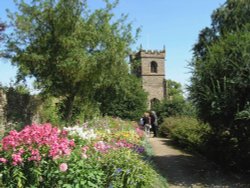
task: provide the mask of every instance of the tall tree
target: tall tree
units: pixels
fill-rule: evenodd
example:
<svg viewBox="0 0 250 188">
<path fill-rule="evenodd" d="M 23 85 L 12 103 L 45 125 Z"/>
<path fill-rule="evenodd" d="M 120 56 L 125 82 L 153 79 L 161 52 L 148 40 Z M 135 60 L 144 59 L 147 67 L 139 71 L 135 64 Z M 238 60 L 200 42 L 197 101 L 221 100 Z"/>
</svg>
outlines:
<svg viewBox="0 0 250 188">
<path fill-rule="evenodd" d="M 189 88 L 191 97 L 195 104 L 200 118 L 210 124 L 213 130 L 211 151 L 215 152 L 218 160 L 226 165 L 240 165 L 241 167 L 250 169 L 250 165 L 243 161 L 249 161 L 250 157 L 250 131 L 249 127 L 250 117 L 250 65 L 250 37 L 249 33 L 250 29 L 250 11 L 249 0 L 227 0 L 225 4 L 213 12 L 212 18 L 212 26 L 202 31 L 198 42 L 194 47 L 194 57 L 191 65 L 193 72 L 191 80 L 191 84 Z"/>
<path fill-rule="evenodd" d="M 6 24 L 2 22 L 1 21 L 0 19 L 0 48 L 1 46 L 1 45 L 4 40 L 4 32 L 6 28 Z M 0 58 L 3 56 L 2 51 L 1 49 L 0 52 Z"/>
<path fill-rule="evenodd" d="M 226 93 L 225 84 L 228 86 L 233 84 L 239 86 L 246 87 L 239 82 L 247 82 L 247 76 L 242 76 L 246 79 L 242 81 L 242 78 L 236 79 L 238 75 L 244 75 L 248 70 L 249 63 L 246 58 L 249 51 L 245 42 L 248 41 L 248 34 L 250 30 L 250 13 L 249 0 L 243 0 L 239 1 L 235 0 L 228 0 L 222 6 L 214 11 L 212 15 L 212 22 L 211 27 L 207 27 L 200 32 L 198 43 L 197 42 L 193 48 L 194 56 L 191 65 L 193 71 L 193 75 L 191 79 L 192 83 L 190 89 L 191 95 L 198 105 L 202 114 L 202 108 L 204 108 L 204 119 L 207 120 L 206 116 L 208 116 L 207 109 L 212 105 L 200 103 L 203 99 L 208 102 L 212 96 L 205 92 L 209 90 L 215 94 L 216 89 Z M 229 101 L 229 105 L 234 104 Z M 246 101 L 247 100 L 243 98 L 241 100 Z M 237 106 L 234 108 L 240 110 Z M 231 96 L 234 95 L 232 91 Z M 240 92 L 238 96 L 241 96 Z M 245 40 L 247 41 L 240 41 Z"/>
<path fill-rule="evenodd" d="M 131 24 L 126 21 L 127 16 L 123 15 L 117 19 L 112 12 L 118 3 L 118 1 L 111 3 L 107 0 L 104 1 L 106 7 L 92 11 L 88 8 L 87 1 L 81 0 L 33 0 L 30 4 L 17 0 L 16 2 L 19 12 L 9 14 L 15 29 L 8 43 L 9 45 L 8 49 L 10 53 L 13 64 L 18 67 L 18 79 L 23 79 L 27 76 L 31 76 L 35 77 L 37 86 L 42 92 L 51 94 L 54 96 L 64 98 L 65 112 L 65 119 L 69 120 L 72 115 L 72 111 L 75 99 L 80 96 L 88 97 L 92 95 L 96 86 L 111 79 L 113 75 L 125 62 L 124 61 L 130 50 L 129 45 L 134 42 L 131 32 Z"/>
<path fill-rule="evenodd" d="M 238 31 L 243 29 L 247 31 L 249 31 L 250 27 L 249 28 L 250 13 L 249 15 L 250 9 L 249 5 L 250 1 L 248 0 L 227 0 L 221 7 L 215 10 L 214 11 L 211 17 L 212 21 L 211 26 L 207 27 L 202 30 L 201 31 L 199 35 L 198 41 L 194 46 L 193 48 L 194 58 L 204 59 L 209 49 L 209 46 L 215 42 L 218 39 L 224 35 L 226 35 L 229 33 L 233 33 L 238 32 Z"/>
</svg>

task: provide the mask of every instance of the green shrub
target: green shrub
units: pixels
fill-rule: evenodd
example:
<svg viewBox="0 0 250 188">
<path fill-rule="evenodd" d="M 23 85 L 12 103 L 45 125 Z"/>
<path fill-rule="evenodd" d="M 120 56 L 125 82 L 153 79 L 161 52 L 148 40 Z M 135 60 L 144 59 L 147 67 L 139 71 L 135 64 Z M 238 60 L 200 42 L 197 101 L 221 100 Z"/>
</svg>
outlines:
<svg viewBox="0 0 250 188">
<path fill-rule="evenodd" d="M 54 125 L 59 125 L 61 122 L 60 114 L 58 109 L 57 104 L 59 100 L 53 97 L 49 97 L 44 100 L 43 101 L 38 111 L 39 116 L 39 120 L 42 122 L 49 122 L 53 124 Z"/>
<path fill-rule="evenodd" d="M 210 129 L 208 125 L 200 123 L 197 119 L 190 117 L 169 117 L 171 118 L 166 118 L 160 128 L 160 133 L 167 134 L 175 141 L 182 146 L 189 148 L 187 149 L 196 150 L 203 150 L 207 137 L 210 133 Z"/>
<path fill-rule="evenodd" d="M 138 155 L 138 154 L 127 149 L 123 149 L 121 150 L 113 151 L 103 156 L 103 162 L 104 170 L 107 176 L 107 181 L 108 179 L 106 186 L 108 187 L 112 186 L 117 188 L 122 187 L 153 187 L 153 185 L 154 181 L 157 176 L 157 175 L 147 162 L 141 160 L 141 156 Z"/>
</svg>

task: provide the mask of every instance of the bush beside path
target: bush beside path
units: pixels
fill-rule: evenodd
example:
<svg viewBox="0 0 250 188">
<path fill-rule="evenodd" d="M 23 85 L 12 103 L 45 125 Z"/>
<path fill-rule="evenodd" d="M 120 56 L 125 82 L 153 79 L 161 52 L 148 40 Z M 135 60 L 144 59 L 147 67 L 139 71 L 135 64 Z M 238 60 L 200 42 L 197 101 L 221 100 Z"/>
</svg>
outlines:
<svg viewBox="0 0 250 188">
<path fill-rule="evenodd" d="M 170 188 L 189 188 L 187 187 L 196 188 L 201 188 L 206 187 L 213 188 L 236 188 L 240 187 L 245 188 L 250 187 L 250 184 L 241 183 L 243 182 L 234 176 L 224 173 L 214 164 L 199 156 L 192 155 L 175 148 L 171 143 L 171 140 L 164 138 L 149 138 L 149 141 L 152 146 L 153 151 L 154 155 L 153 159 L 161 174 L 161 175 L 167 179 Z"/>
</svg>

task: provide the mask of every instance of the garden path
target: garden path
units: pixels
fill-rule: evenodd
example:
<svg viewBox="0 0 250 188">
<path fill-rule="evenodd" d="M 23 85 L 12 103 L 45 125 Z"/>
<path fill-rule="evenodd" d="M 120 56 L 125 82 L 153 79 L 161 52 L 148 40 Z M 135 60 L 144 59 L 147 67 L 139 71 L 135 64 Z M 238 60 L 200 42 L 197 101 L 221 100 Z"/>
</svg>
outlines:
<svg viewBox="0 0 250 188">
<path fill-rule="evenodd" d="M 208 161 L 200 156 L 195 155 L 184 152 L 176 148 L 171 144 L 171 140 L 164 138 L 148 138 L 151 145 L 154 153 L 153 160 L 162 176 L 166 178 L 169 184 L 169 188 L 207 188 L 205 187 L 214 188 L 250 188 L 250 184 L 243 183 L 241 179 L 235 176 L 223 173 L 216 165 Z"/>
</svg>

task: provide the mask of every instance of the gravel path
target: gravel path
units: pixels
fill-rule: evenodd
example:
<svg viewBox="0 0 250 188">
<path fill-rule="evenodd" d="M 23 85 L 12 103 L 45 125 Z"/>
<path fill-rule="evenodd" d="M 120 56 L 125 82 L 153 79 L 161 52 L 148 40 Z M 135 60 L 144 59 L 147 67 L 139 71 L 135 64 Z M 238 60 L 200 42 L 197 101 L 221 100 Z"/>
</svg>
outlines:
<svg viewBox="0 0 250 188">
<path fill-rule="evenodd" d="M 205 187 L 214 188 L 250 188 L 250 184 L 242 184 L 242 182 L 234 176 L 224 174 L 219 170 L 217 166 L 201 157 L 192 155 L 185 152 L 179 150 L 173 147 L 170 140 L 165 138 L 149 138 L 149 141 L 152 146 L 154 153 L 153 159 L 155 163 L 163 177 L 167 179 L 170 188 L 207 188 Z"/>
</svg>

